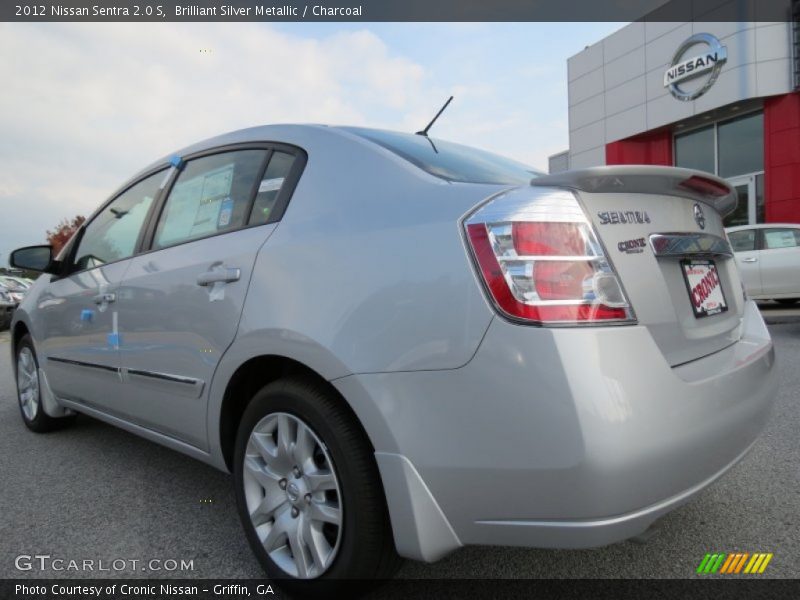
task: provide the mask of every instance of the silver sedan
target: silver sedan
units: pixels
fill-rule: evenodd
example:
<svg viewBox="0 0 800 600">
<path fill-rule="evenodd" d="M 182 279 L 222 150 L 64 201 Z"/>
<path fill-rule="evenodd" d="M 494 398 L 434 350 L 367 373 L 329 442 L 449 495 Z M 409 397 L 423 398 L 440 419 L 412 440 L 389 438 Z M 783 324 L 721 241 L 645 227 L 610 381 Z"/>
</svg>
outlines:
<svg viewBox="0 0 800 600">
<path fill-rule="evenodd" d="M 736 194 L 725 181 L 696 171 L 662 167 L 606 167 L 546 176 L 498 155 L 421 135 L 360 128 L 288 125 L 253 128 L 206 140 L 155 162 L 130 179 L 95 212 L 57 258 L 47 246 L 24 247 L 11 255 L 14 266 L 44 273 L 29 290 L 11 325 L 22 421 L 36 433 L 60 428 L 82 412 L 231 472 L 244 534 L 267 573 L 298 592 L 319 581 L 387 577 L 403 557 L 432 562 L 465 545 L 486 544 L 570 548 L 600 546 L 635 536 L 718 478 L 747 453 L 765 424 L 775 392 L 773 343 L 757 309 L 744 295 L 721 217 L 735 208 Z"/>
</svg>

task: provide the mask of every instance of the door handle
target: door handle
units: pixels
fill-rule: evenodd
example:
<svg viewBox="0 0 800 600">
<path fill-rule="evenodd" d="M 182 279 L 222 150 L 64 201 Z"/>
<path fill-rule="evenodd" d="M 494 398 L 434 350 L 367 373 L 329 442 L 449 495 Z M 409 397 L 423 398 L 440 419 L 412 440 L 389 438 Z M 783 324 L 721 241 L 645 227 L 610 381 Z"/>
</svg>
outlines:
<svg viewBox="0 0 800 600">
<path fill-rule="evenodd" d="M 749 258 L 744 258 L 743 257 L 742 262 L 747 263 L 754 263 L 758 261 L 758 259 L 754 257 L 747 257 Z"/>
<path fill-rule="evenodd" d="M 100 305 L 111 303 L 116 301 L 116 293 L 101 293 L 95 296 L 94 296 L 93 300 L 95 304 Z"/>
<path fill-rule="evenodd" d="M 230 268 L 216 267 L 216 268 L 201 274 L 197 278 L 197 284 L 200 286 L 208 286 L 217 283 L 229 283 L 240 280 L 241 272 L 239 268 Z"/>
</svg>

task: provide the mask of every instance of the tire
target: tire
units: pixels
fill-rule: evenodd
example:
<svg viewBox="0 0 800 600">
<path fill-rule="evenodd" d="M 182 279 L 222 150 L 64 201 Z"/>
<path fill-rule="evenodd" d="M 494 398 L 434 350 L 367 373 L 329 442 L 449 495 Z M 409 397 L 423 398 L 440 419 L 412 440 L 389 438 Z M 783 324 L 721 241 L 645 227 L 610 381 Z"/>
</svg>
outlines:
<svg viewBox="0 0 800 600">
<path fill-rule="evenodd" d="M 791 298 L 787 299 L 776 299 L 776 302 L 782 305 L 789 306 L 796 304 L 800 299 L 794 298 Z"/>
<path fill-rule="evenodd" d="M 234 477 L 237 508 L 251 548 L 269 577 L 277 580 L 290 593 L 331 593 L 340 588 L 344 579 L 371 580 L 389 578 L 400 565 L 395 549 L 383 489 L 371 446 L 354 416 L 341 406 L 341 401 L 322 385 L 287 378 L 266 385 L 253 398 L 247 407 L 240 423 L 235 446 Z M 338 514 L 339 525 L 324 520 L 335 521 Z M 314 540 L 314 553 L 308 539 Z M 287 543 L 293 533 L 293 544 Z"/>
<path fill-rule="evenodd" d="M 26 334 L 20 341 L 16 350 L 16 359 L 17 363 L 16 376 L 18 402 L 22 418 L 28 429 L 37 433 L 44 433 L 58 429 L 74 421 L 75 415 L 56 418 L 46 414 L 42 406 L 41 389 L 38 370 L 39 364 L 30 336 Z"/>
</svg>

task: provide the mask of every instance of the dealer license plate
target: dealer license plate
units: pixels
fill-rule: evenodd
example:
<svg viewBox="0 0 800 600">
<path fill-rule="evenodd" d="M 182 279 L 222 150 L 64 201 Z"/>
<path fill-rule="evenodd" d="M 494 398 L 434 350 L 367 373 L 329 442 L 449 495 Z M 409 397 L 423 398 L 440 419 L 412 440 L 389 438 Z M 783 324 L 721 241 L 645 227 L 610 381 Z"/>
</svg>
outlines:
<svg viewBox="0 0 800 600">
<path fill-rule="evenodd" d="M 723 312 L 728 309 L 722 288 L 716 265 L 713 260 L 682 260 L 681 265 L 695 318 L 706 317 Z"/>
</svg>

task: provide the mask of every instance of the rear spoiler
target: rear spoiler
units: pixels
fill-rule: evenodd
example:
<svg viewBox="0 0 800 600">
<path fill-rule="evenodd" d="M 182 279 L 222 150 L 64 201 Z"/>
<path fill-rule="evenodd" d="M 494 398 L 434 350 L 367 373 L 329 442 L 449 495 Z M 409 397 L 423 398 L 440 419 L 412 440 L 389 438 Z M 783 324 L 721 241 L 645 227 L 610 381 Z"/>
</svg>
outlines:
<svg viewBox="0 0 800 600">
<path fill-rule="evenodd" d="M 704 203 L 724 216 L 735 210 L 738 199 L 736 192 L 728 182 L 713 175 L 703 172 L 690 169 L 672 167 L 641 165 L 626 165 L 624 166 L 605 166 L 562 172 L 535 178 L 530 183 L 535 186 L 560 187 L 592 193 L 638 193 L 677 196 Z"/>
</svg>

